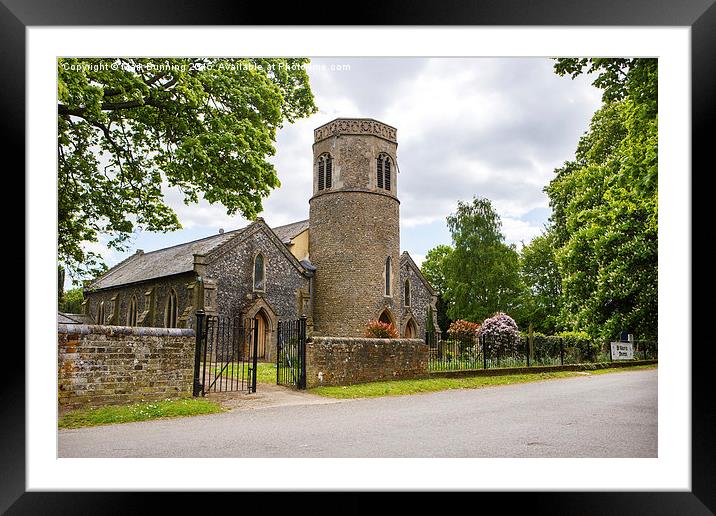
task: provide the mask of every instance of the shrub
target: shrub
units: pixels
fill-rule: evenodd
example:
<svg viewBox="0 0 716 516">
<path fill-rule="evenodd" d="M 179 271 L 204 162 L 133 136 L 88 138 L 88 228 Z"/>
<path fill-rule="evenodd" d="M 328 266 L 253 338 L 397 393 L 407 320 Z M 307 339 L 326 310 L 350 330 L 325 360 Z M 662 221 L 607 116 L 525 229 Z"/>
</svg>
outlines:
<svg viewBox="0 0 716 516">
<path fill-rule="evenodd" d="M 365 336 L 371 338 L 398 338 L 400 335 L 392 323 L 386 323 L 376 320 L 370 320 L 366 329 Z"/>
<path fill-rule="evenodd" d="M 485 320 L 478 330 L 478 337 L 485 337 L 488 341 L 491 351 L 498 354 L 505 353 L 510 353 L 514 351 L 519 347 L 520 337 L 518 326 L 511 317 L 504 313 L 498 312 L 491 317 Z"/>
<path fill-rule="evenodd" d="M 572 331 L 558 333 L 556 336 L 562 339 L 566 357 L 569 362 L 588 362 L 596 360 L 600 352 L 601 347 L 599 343 L 595 341 L 586 332 Z"/>
<path fill-rule="evenodd" d="M 471 322 L 464 320 L 456 320 L 451 323 L 448 330 L 448 334 L 451 339 L 460 340 L 472 340 L 476 338 L 480 325 L 477 323 Z"/>
</svg>

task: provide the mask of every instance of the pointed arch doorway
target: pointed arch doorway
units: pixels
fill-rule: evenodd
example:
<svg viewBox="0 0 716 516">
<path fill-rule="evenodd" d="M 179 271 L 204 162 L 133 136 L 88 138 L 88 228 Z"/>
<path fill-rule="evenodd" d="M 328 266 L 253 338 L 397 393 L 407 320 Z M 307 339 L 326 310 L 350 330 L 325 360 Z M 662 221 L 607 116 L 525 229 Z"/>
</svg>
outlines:
<svg viewBox="0 0 716 516">
<path fill-rule="evenodd" d="M 256 356 L 259 361 L 271 361 L 275 359 L 276 341 L 276 332 L 278 321 L 276 313 L 269 303 L 263 298 L 258 298 L 246 311 L 244 315 L 245 319 L 253 319 L 252 323 L 257 330 L 257 349 Z"/>
<path fill-rule="evenodd" d="M 260 309 L 256 314 L 254 318 L 254 323 L 257 329 L 257 352 L 256 350 L 257 359 L 262 360 L 266 360 L 270 331 L 270 324 L 264 310 Z"/>
<path fill-rule="evenodd" d="M 412 338 L 410 339 L 418 338 L 418 329 L 416 324 L 412 316 L 408 321 L 405 328 L 404 334 L 405 338 Z"/>
<path fill-rule="evenodd" d="M 381 313 L 378 320 L 383 323 L 388 324 L 393 324 L 395 327 L 395 322 L 390 311 L 386 307 Z"/>
</svg>

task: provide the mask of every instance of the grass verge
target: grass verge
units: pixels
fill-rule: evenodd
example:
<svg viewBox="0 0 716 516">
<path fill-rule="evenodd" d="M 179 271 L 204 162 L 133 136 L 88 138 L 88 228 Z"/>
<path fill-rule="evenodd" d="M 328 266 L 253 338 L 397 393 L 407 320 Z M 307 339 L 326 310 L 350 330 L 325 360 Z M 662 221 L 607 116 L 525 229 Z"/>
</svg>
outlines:
<svg viewBox="0 0 716 516">
<path fill-rule="evenodd" d="M 222 411 L 221 404 L 201 398 L 185 398 L 183 399 L 139 403 L 128 405 L 109 406 L 91 409 L 81 409 L 70 411 L 60 416 L 58 422 L 58 428 L 73 428 L 150 420 L 162 418 L 182 417 L 216 413 Z"/>
<path fill-rule="evenodd" d="M 453 378 L 432 378 L 417 380 L 405 380 L 377 382 L 344 386 L 310 388 L 311 393 L 333 398 L 344 399 L 391 396 L 441 391 L 451 389 L 471 389 L 548 380 L 561 378 L 629 371 L 641 369 L 655 369 L 658 364 L 637 366 L 584 371 L 567 371 L 511 375 Z"/>
</svg>

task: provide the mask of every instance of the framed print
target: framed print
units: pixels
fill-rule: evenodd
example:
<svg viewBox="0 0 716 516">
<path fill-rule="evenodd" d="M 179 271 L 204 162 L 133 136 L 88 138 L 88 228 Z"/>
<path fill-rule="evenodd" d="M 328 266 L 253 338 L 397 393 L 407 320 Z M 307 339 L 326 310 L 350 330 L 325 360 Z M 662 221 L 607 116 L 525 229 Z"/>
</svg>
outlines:
<svg viewBox="0 0 716 516">
<path fill-rule="evenodd" d="M 421 504 L 419 491 L 467 491 L 542 513 L 710 514 L 715 510 L 713 456 L 714 411 L 707 379 L 708 347 L 691 332 L 708 304 L 693 298 L 694 251 L 692 244 L 710 233 L 692 213 L 693 172 L 706 155 L 706 127 L 714 113 L 716 7 L 709 1 L 616 4 L 518 1 L 488 4 L 391 3 L 334 21 L 318 5 L 270 13 L 256 4 L 182 2 L 61 4 L 0 0 L 0 35 L 8 148 L 24 149 L 26 213 L 24 347 L 7 345 L 0 508 L 10 514 L 40 513 L 48 507 L 70 513 L 91 512 L 96 503 L 120 509 L 142 491 L 410 491 Z"/>
</svg>

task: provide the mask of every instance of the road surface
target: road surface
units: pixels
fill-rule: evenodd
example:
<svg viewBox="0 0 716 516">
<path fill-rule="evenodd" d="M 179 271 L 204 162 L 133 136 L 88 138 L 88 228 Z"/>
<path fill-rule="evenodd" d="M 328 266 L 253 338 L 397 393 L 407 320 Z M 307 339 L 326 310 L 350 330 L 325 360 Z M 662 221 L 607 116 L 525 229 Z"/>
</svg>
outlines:
<svg viewBox="0 0 716 516">
<path fill-rule="evenodd" d="M 469 390 L 453 390 L 427 394 L 317 403 L 314 395 L 306 394 L 307 404 L 242 408 L 219 414 L 59 431 L 59 457 L 514 457 L 657 457 L 657 369 L 623 372 Z"/>
</svg>

